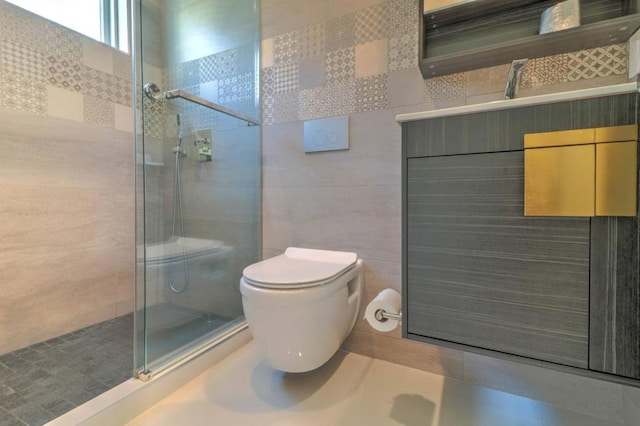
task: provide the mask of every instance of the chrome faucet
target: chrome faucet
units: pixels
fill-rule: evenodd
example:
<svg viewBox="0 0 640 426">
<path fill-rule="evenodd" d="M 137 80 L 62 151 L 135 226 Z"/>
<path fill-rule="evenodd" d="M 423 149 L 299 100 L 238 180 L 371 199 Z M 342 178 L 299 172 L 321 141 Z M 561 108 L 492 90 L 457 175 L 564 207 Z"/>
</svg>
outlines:
<svg viewBox="0 0 640 426">
<path fill-rule="evenodd" d="M 512 61 L 512 62 L 507 79 L 507 83 L 505 88 L 504 97 L 506 99 L 512 99 L 516 98 L 518 90 L 520 85 L 522 73 L 529 59 L 520 59 Z"/>
</svg>

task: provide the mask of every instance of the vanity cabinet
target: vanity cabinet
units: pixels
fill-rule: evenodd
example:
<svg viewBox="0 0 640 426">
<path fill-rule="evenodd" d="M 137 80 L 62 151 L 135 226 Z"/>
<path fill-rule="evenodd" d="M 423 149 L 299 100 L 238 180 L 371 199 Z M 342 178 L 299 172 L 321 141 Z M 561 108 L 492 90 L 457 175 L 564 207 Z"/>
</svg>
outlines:
<svg viewBox="0 0 640 426">
<path fill-rule="evenodd" d="M 636 124 L 636 94 L 624 94 L 595 98 L 402 122 L 403 150 L 403 335 L 411 339 L 452 346 L 465 350 L 495 353 L 562 365 L 586 372 L 590 370 L 632 378 L 640 378 L 640 295 L 638 235 L 639 223 L 637 213 L 632 217 L 524 216 L 525 134 L 628 125 Z M 597 173 L 596 146 L 591 144 L 565 148 L 588 147 L 591 177 Z M 595 179 L 588 176 L 590 192 L 593 188 Z"/>
<path fill-rule="evenodd" d="M 637 143 L 638 129 L 636 125 L 621 126 L 528 134 L 524 135 L 525 187 L 525 216 L 581 216 L 585 217 L 600 216 L 636 216 L 637 170 Z"/>
</svg>

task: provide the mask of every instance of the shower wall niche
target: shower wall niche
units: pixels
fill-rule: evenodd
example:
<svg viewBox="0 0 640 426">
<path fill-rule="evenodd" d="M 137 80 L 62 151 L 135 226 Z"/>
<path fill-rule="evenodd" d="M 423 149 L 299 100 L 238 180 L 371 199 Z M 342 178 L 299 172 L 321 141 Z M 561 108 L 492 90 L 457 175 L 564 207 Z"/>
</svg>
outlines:
<svg viewBox="0 0 640 426">
<path fill-rule="evenodd" d="M 200 345 L 233 328 L 241 327 L 244 321 L 238 284 L 243 267 L 259 259 L 261 227 L 260 180 L 260 126 L 250 125 L 242 117 L 247 116 L 259 122 L 258 71 L 259 25 L 257 1 L 177 1 L 143 0 L 140 5 L 139 51 L 140 79 L 138 83 L 139 105 L 138 172 L 138 298 L 137 313 L 142 321 L 138 321 L 137 367 L 139 371 L 155 371 L 196 349 Z M 158 100 L 142 94 L 143 85 L 154 83 L 162 94 Z M 178 90 L 197 100 L 166 99 L 162 93 Z M 208 102 L 217 104 L 231 112 L 226 114 L 208 107 Z"/>
</svg>

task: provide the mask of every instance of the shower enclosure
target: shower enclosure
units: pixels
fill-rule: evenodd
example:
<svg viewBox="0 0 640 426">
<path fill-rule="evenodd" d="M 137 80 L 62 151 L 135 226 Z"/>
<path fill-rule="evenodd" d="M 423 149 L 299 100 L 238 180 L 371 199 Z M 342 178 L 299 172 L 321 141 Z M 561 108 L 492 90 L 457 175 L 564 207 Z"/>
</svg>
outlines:
<svg viewBox="0 0 640 426">
<path fill-rule="evenodd" d="M 136 207 L 137 211 L 136 325 L 135 364 L 138 377 L 145 379 L 206 346 L 245 327 L 238 284 L 243 268 L 259 259 L 261 228 L 260 168 L 259 45 L 260 41 L 258 0 L 138 0 L 134 13 L 134 59 L 137 71 Z"/>
</svg>

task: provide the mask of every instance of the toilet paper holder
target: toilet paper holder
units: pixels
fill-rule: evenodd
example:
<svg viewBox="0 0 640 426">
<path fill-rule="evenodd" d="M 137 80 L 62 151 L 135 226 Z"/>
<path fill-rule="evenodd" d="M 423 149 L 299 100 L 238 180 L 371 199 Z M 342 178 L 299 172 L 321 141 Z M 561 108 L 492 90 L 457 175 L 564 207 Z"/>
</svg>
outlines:
<svg viewBox="0 0 640 426">
<path fill-rule="evenodd" d="M 377 309 L 375 312 L 375 318 L 376 320 L 381 322 L 385 322 L 389 319 L 397 319 L 401 324 L 402 320 L 402 311 L 397 314 L 388 312 L 383 309 Z"/>
</svg>

